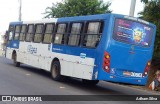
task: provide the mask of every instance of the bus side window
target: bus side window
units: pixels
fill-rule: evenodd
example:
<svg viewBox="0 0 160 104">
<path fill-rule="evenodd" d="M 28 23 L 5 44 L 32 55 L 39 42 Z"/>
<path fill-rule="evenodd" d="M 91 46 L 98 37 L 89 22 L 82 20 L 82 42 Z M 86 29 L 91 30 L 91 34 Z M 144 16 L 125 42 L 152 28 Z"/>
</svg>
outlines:
<svg viewBox="0 0 160 104">
<path fill-rule="evenodd" d="M 77 46 L 78 46 L 80 42 L 80 38 L 82 27 L 82 23 L 72 23 L 71 27 L 71 31 L 69 35 L 68 45 Z"/>
<path fill-rule="evenodd" d="M 64 44 L 64 37 L 67 27 L 67 25 L 63 23 L 64 24 L 61 23 L 57 25 L 57 29 L 54 39 L 54 43 L 57 44 Z"/>
<path fill-rule="evenodd" d="M 28 25 L 28 28 L 26 36 L 26 41 L 29 42 L 33 41 L 34 30 L 34 26 L 35 25 L 32 24 Z"/>
<path fill-rule="evenodd" d="M 103 28 L 103 23 L 101 22 L 89 22 L 87 26 L 87 29 L 85 33 L 86 33 L 84 37 L 84 39 L 83 46 L 90 47 L 94 48 L 95 46 L 96 48 L 99 43 L 101 36 Z"/>
<path fill-rule="evenodd" d="M 21 25 L 16 25 L 15 29 L 15 33 L 14 40 L 19 40 L 19 37 L 21 29 Z"/>
<path fill-rule="evenodd" d="M 7 40 L 12 40 L 13 38 L 14 31 L 14 27 L 15 26 L 11 25 L 9 27 L 9 35 L 8 33 L 9 37 L 8 36 L 9 39 Z"/>
<path fill-rule="evenodd" d="M 53 24 L 46 24 L 46 28 L 44 34 L 43 44 L 44 43 L 51 43 L 52 41 L 52 36 L 54 28 L 55 25 Z"/>
<path fill-rule="evenodd" d="M 20 41 L 24 41 L 25 39 L 25 34 L 27 29 L 27 25 L 22 25 L 20 35 L 19 39 Z"/>
<path fill-rule="evenodd" d="M 36 27 L 34 38 L 34 42 L 41 42 L 42 40 L 43 33 L 44 25 L 45 24 L 37 24 Z"/>
</svg>

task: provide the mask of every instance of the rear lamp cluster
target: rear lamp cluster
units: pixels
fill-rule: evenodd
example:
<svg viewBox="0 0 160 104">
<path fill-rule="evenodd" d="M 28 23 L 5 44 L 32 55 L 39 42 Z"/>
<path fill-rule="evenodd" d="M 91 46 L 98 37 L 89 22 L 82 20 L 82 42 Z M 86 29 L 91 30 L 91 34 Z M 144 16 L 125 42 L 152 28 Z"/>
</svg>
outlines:
<svg viewBox="0 0 160 104">
<path fill-rule="evenodd" d="M 151 64 L 151 63 L 152 62 L 148 61 L 147 65 L 146 65 L 144 73 L 143 72 L 143 77 L 147 76 L 148 75 Z"/>
<path fill-rule="evenodd" d="M 110 70 L 110 54 L 109 53 L 105 51 L 104 54 L 103 63 L 103 67 L 104 71 L 108 72 L 109 74 Z"/>
</svg>

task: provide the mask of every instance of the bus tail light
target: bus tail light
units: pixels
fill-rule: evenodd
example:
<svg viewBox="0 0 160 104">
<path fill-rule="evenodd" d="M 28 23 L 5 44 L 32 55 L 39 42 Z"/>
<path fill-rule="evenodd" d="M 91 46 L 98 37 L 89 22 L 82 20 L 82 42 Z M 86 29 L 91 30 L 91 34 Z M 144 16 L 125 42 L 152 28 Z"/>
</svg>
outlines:
<svg viewBox="0 0 160 104">
<path fill-rule="evenodd" d="M 110 69 L 110 54 L 108 52 L 104 52 L 103 65 L 103 69 L 107 72 L 109 73 Z"/>
<path fill-rule="evenodd" d="M 145 69 L 144 74 L 143 72 L 143 77 L 147 76 L 151 65 L 151 63 L 152 62 L 148 61 L 146 66 Z"/>
</svg>

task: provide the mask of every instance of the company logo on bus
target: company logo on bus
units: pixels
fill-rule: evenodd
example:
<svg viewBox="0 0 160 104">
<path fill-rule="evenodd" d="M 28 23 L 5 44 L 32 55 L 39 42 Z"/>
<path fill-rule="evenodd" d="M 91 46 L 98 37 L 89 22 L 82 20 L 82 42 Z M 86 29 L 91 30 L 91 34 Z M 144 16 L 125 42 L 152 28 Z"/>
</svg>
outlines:
<svg viewBox="0 0 160 104">
<path fill-rule="evenodd" d="M 33 47 L 32 45 L 28 45 L 27 50 L 27 52 L 32 53 L 30 54 L 37 53 L 37 48 Z"/>
</svg>

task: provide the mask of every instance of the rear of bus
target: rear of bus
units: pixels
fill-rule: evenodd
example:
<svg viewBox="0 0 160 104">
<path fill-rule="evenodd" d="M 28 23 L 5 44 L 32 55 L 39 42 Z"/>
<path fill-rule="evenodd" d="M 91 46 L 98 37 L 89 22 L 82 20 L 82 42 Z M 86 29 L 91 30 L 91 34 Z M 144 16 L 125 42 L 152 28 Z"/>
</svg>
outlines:
<svg viewBox="0 0 160 104">
<path fill-rule="evenodd" d="M 156 26 L 152 24 L 147 22 L 140 19 L 135 18 L 126 16 L 115 15 L 111 15 L 110 20 L 112 22 L 110 22 L 108 27 L 112 27 L 107 31 L 106 35 L 105 32 L 103 35 L 105 35 L 108 37 L 102 36 L 102 37 L 106 39 L 104 44 L 104 51 L 102 57 L 102 61 L 99 66 L 102 66 L 99 71 L 98 78 L 100 80 L 105 80 L 115 82 L 127 83 L 140 85 L 144 85 L 147 83 L 148 75 L 150 69 L 153 51 L 154 46 L 154 42 L 156 31 Z"/>
</svg>

